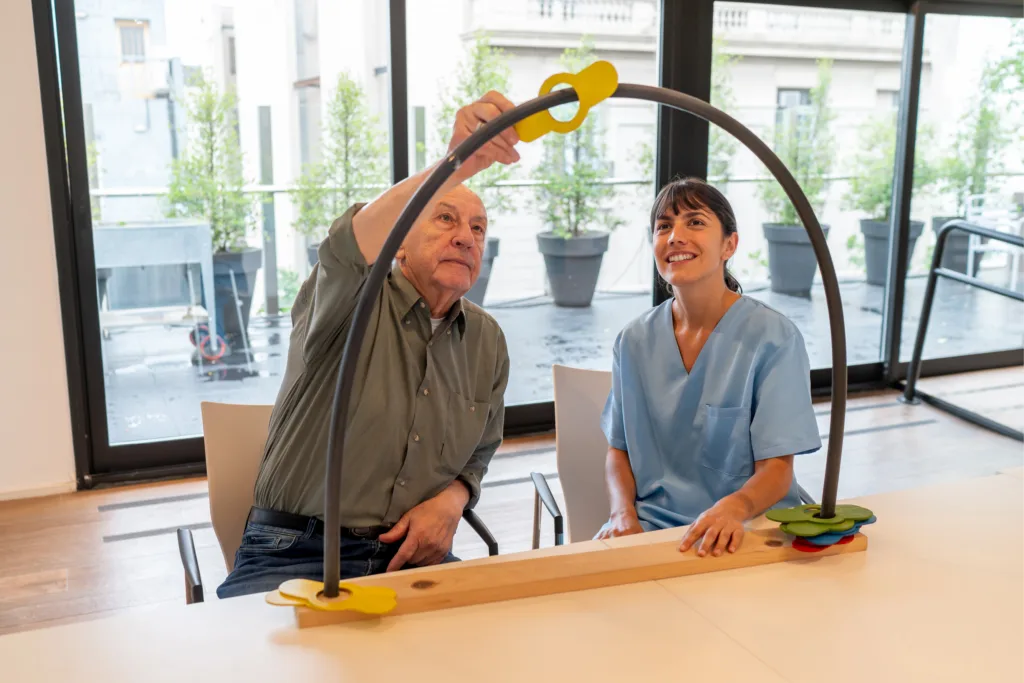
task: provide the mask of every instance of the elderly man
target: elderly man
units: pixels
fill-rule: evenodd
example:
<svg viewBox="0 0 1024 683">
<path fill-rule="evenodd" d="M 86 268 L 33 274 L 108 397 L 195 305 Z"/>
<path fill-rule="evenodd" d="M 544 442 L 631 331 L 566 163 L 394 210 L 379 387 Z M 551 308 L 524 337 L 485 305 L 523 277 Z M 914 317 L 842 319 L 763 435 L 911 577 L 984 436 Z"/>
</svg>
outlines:
<svg viewBox="0 0 1024 683">
<path fill-rule="evenodd" d="M 342 484 L 340 529 L 324 530 L 324 488 L 329 421 L 338 367 L 356 301 L 385 240 L 410 197 L 433 168 L 393 186 L 369 204 L 353 206 L 333 224 L 319 251 L 319 263 L 296 297 L 287 367 L 271 419 L 268 439 L 255 490 L 255 499 L 232 572 L 217 590 L 220 598 L 273 590 L 289 578 L 322 579 L 324 533 L 341 533 L 341 576 L 347 578 L 454 560 L 450 550 L 463 509 L 475 505 L 489 461 L 502 440 L 504 402 L 509 366 L 505 339 L 496 321 L 463 297 L 479 275 L 488 219 L 480 199 L 461 183 L 494 163 L 511 164 L 519 160 L 515 131 L 508 129 L 470 158 L 437 194 L 408 235 L 374 307 L 357 370 Z M 501 94 L 491 93 L 457 112 L 450 150 L 480 126 L 513 106 Z"/>
</svg>

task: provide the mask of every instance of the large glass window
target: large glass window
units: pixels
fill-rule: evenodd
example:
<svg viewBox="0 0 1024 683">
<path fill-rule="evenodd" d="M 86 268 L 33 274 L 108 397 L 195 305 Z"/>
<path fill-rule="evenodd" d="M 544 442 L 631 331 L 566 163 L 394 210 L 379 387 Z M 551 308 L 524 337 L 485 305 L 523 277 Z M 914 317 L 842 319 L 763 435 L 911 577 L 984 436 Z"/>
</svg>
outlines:
<svg viewBox="0 0 1024 683">
<path fill-rule="evenodd" d="M 928 15 L 925 28 L 926 66 L 922 79 L 916 151 L 918 171 L 914 177 L 913 213 L 921 221 L 919 242 L 908 281 L 900 359 L 909 360 L 917 332 L 925 286 L 938 230 L 946 221 L 957 218 L 1021 236 L 1024 222 L 1024 93 L 1024 21 L 1004 18 Z M 924 358 L 946 357 L 1020 348 L 1024 337 L 1024 316 L 1019 302 L 942 278 L 938 281 L 924 352 Z M 941 265 L 1020 292 L 1024 286 L 1024 260 L 1020 249 L 955 232 L 947 241 Z"/>
<path fill-rule="evenodd" d="M 200 402 L 204 400 L 251 403 L 273 403 L 280 385 L 290 332 L 289 310 L 300 283 L 310 271 L 310 250 L 349 203 L 370 198 L 389 182 L 387 4 L 376 2 L 321 2 L 310 0 L 223 3 L 211 0 L 120 2 L 77 0 L 75 6 L 91 194 L 109 442 L 115 444 L 201 435 Z"/>
<path fill-rule="evenodd" d="M 488 253 L 493 259 L 470 298 L 483 305 L 499 321 L 508 337 L 512 366 L 506 401 L 509 405 L 550 401 L 552 363 L 608 369 L 615 334 L 630 320 L 651 306 L 652 264 L 647 222 L 651 202 L 656 115 L 653 104 L 613 99 L 594 109 L 579 132 L 521 145 L 522 161 L 514 167 L 488 170 L 473 182 L 489 213 Z M 408 2 L 408 44 L 411 168 L 417 170 L 443 156 L 456 109 L 494 88 L 518 103 L 534 97 L 543 81 L 557 71 L 577 71 L 594 59 L 607 59 L 616 65 L 621 82 L 657 84 L 656 54 L 659 29 L 659 3 L 654 0 L 630 0 L 610 3 L 516 0 Z M 573 112 L 554 113 L 561 119 Z"/>
<path fill-rule="evenodd" d="M 770 145 L 797 178 L 823 225 L 828 227 L 828 242 L 840 280 L 848 338 L 848 359 L 851 364 L 879 361 L 889 227 L 898 99 L 905 16 L 898 14 L 715 2 L 711 102 L 740 120 Z M 831 365 L 831 350 L 826 307 L 814 256 L 794 209 L 761 162 L 727 135 L 713 128 L 710 139 L 708 179 L 722 189 L 733 205 L 739 224 L 739 251 L 730 267 L 749 295 L 764 301 L 794 320 L 803 334 L 813 368 Z"/>
</svg>

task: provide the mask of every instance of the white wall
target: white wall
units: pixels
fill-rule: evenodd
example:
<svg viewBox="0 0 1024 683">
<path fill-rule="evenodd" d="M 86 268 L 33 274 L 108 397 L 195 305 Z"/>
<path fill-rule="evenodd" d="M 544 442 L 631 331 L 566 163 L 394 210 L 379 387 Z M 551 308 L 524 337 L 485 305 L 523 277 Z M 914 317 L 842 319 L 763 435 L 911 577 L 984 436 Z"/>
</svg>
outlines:
<svg viewBox="0 0 1024 683">
<path fill-rule="evenodd" d="M 51 213 L 31 5 L 29 0 L 11 0 L 0 4 L 0 91 L 3 103 L 0 142 L 3 162 L 0 166 L 0 206 L 4 207 L 4 220 L 0 222 L 0 290 L 6 294 L 3 303 L 3 333 L 0 337 L 0 499 L 73 491 L 75 476 Z"/>
</svg>

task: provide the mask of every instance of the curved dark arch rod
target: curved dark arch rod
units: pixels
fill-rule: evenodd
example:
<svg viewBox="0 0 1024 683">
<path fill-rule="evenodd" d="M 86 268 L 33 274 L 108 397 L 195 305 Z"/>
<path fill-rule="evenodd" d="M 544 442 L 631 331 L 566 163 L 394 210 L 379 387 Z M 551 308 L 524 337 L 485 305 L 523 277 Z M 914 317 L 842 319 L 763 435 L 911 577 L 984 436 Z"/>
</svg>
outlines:
<svg viewBox="0 0 1024 683">
<path fill-rule="evenodd" d="M 378 299 L 394 257 L 408 232 L 439 189 L 464 161 L 491 139 L 507 128 L 535 113 L 579 100 L 574 90 L 567 87 L 530 100 L 500 115 L 477 130 L 453 150 L 424 181 L 410 199 L 382 247 L 359 297 L 344 347 L 337 378 L 329 430 L 325 495 L 325 530 L 340 530 L 340 497 L 343 454 L 356 365 L 374 304 Z M 809 202 L 791 173 L 765 143 L 738 121 L 702 100 L 665 88 L 621 83 L 612 97 L 651 101 L 692 114 L 718 126 L 736 138 L 758 157 L 784 189 L 806 229 L 820 269 L 828 311 L 832 346 L 832 374 L 831 417 L 820 516 L 833 517 L 837 494 L 847 398 L 847 356 L 845 327 L 838 281 L 825 236 Z M 327 531 L 324 540 L 324 596 L 338 597 L 340 575 L 340 533 Z"/>
</svg>

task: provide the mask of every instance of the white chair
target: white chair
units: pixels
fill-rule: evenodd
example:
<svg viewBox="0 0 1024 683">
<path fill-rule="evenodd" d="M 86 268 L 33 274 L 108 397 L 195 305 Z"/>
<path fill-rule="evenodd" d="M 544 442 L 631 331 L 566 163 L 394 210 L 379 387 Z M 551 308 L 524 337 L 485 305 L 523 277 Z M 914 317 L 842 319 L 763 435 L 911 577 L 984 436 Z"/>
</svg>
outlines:
<svg viewBox="0 0 1024 683">
<path fill-rule="evenodd" d="M 201 408 L 212 527 L 219 543 L 228 572 L 232 570 L 253 501 L 254 488 L 265 446 L 272 407 L 268 405 L 245 405 L 202 402 Z M 179 550 L 185 575 L 186 591 L 186 603 L 202 602 L 204 598 L 202 582 L 191 529 L 179 528 L 177 532 Z M 497 555 L 497 543 L 481 520 L 470 510 L 465 510 L 463 517 L 488 546 L 489 554 Z"/>
<path fill-rule="evenodd" d="M 543 474 L 530 472 L 535 489 L 533 539 L 533 548 L 539 548 L 541 503 L 554 520 L 555 545 L 563 545 L 567 534 L 569 542 L 591 540 L 608 519 L 610 512 L 605 481 L 605 459 L 609 445 L 600 425 L 601 415 L 611 387 L 611 373 L 553 365 L 553 375 L 556 430 L 556 456 L 558 475 L 562 487 L 567 515 L 564 523 L 561 511 Z M 814 503 L 813 498 L 798 484 L 800 499 L 805 503 Z M 568 527 L 568 533 L 564 534 L 564 526 Z"/>
<path fill-rule="evenodd" d="M 569 542 L 591 539 L 608 519 L 610 511 L 605 482 L 605 459 L 609 445 L 600 427 L 600 417 L 611 386 L 611 372 L 590 370 L 553 365 L 553 376 L 556 431 L 556 451 L 557 469 L 565 500 Z M 554 520 L 556 546 L 564 542 L 562 514 L 542 474 L 534 472 L 531 476 L 535 486 L 535 500 L 533 548 L 539 547 L 540 506 L 542 501 Z"/>
</svg>

